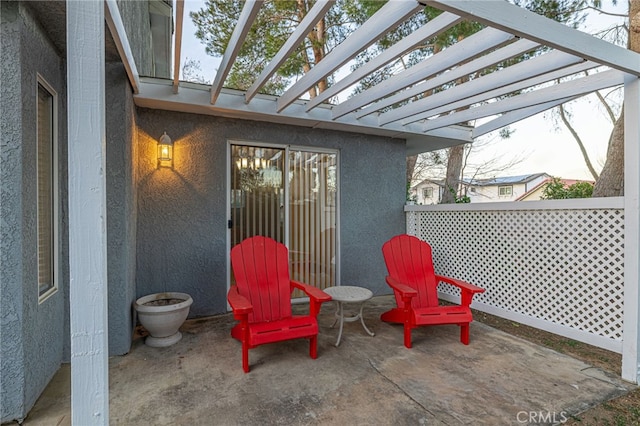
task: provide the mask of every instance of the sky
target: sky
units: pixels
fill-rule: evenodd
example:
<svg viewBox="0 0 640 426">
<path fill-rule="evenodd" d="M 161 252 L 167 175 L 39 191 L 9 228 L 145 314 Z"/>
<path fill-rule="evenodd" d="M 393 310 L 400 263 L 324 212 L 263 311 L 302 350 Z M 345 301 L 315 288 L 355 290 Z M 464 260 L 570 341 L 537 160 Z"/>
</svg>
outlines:
<svg viewBox="0 0 640 426">
<path fill-rule="evenodd" d="M 521 121 L 508 127 L 513 132 L 510 138 L 504 139 L 497 137 L 495 132 L 482 137 L 491 141 L 478 148 L 474 149 L 469 159 L 470 163 L 481 164 L 498 157 L 504 165 L 517 159 L 516 164 L 505 170 L 496 171 L 492 173 L 502 176 L 522 175 L 545 172 L 553 176 L 569 179 L 593 180 L 576 142 L 564 125 L 555 123 L 550 112 L 545 112 Z M 584 144 L 595 169 L 599 173 L 605 161 L 609 137 L 613 126 L 594 95 L 590 95 L 564 105 L 572 114 L 571 121 Z M 201 75 L 212 81 L 221 59 L 209 56 L 205 53 L 203 44 L 194 36 L 196 28 L 188 14 L 189 11 L 198 10 L 204 6 L 204 0 L 185 0 L 185 15 L 183 23 L 183 42 L 181 56 L 183 65 L 187 58 L 200 61 Z M 592 13 L 581 30 L 590 33 L 615 25 L 621 18 Z M 625 14 L 627 5 L 625 1 L 618 1 L 618 5 L 613 5 L 610 0 L 604 0 L 605 11 Z M 600 91 L 604 95 L 610 91 Z"/>
</svg>

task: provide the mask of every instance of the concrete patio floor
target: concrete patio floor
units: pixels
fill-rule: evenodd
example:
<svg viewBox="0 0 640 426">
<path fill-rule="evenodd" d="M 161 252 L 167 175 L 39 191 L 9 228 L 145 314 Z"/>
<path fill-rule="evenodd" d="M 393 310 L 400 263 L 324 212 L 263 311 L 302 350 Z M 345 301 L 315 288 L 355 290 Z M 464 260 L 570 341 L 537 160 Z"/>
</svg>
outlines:
<svg viewBox="0 0 640 426">
<path fill-rule="evenodd" d="M 465 346 L 459 342 L 459 329 L 455 326 L 422 327 L 413 332 L 413 349 L 403 347 L 402 327 L 380 322 L 379 315 L 394 304 L 390 295 L 371 299 L 365 306 L 365 321 L 376 337 L 366 335 L 359 323 L 346 323 L 340 346 L 334 347 L 338 330 L 332 328 L 334 308 L 332 303 L 325 304 L 320 315 L 319 357 L 315 361 L 308 357 L 308 342 L 300 340 L 262 346 L 250 351 L 251 373 L 244 374 L 241 367 L 241 345 L 228 333 L 234 321 L 231 314 L 188 321 L 182 328 L 184 338 L 173 347 L 158 349 L 145 346 L 141 337 L 136 339 L 128 356 L 110 358 L 110 423 L 126 425 L 259 425 L 275 424 L 372 425 L 413 424 L 445 425 L 468 424 L 504 425 L 559 423 L 570 416 L 625 392 L 634 386 L 585 363 L 494 329 L 476 321 L 471 325 L 471 345 Z M 70 425 L 70 367 L 64 365 L 24 421 L 28 425 Z"/>
</svg>

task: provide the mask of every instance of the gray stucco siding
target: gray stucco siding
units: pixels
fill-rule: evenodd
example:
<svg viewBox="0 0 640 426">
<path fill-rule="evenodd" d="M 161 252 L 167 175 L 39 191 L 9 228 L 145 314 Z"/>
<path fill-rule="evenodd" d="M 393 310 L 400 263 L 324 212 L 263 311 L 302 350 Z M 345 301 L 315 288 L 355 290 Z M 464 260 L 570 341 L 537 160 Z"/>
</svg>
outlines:
<svg viewBox="0 0 640 426">
<path fill-rule="evenodd" d="M 385 270 L 380 246 L 393 235 L 404 232 L 405 221 L 402 207 L 404 203 L 406 157 L 404 140 L 243 120 L 143 109 L 138 109 L 138 140 L 140 152 L 138 166 L 137 296 L 164 291 L 183 291 L 195 298 L 190 315 L 197 316 L 226 312 L 227 216 L 226 196 L 227 148 L 229 140 L 251 141 L 260 143 L 337 149 L 340 157 L 340 201 L 341 280 L 343 285 L 352 284 L 367 287 L 379 294 L 388 293 L 384 280 Z M 165 130 L 174 142 L 174 169 L 157 168 L 156 157 L 157 140 Z"/>
<path fill-rule="evenodd" d="M 0 60 L 0 70 L 2 78 L 2 95 L 0 101 L 0 203 L 0 270 L 0 368 L 0 421 L 5 422 L 21 416 L 23 411 L 22 395 L 24 388 L 24 379 L 22 333 L 22 221 L 21 171 L 22 161 L 21 136 L 22 115 L 19 108 L 21 97 L 20 63 L 14 60 L 20 54 L 20 32 L 22 26 L 17 3 L 0 2 Z"/>
<path fill-rule="evenodd" d="M 109 355 L 122 355 L 130 350 L 134 325 L 133 320 L 132 304 L 135 300 L 135 264 L 136 202 L 134 176 L 135 152 L 135 115 L 131 88 L 122 63 L 106 64 L 105 108 L 106 112 L 106 186 L 107 210 L 107 254 Z"/>
<path fill-rule="evenodd" d="M 66 283 L 64 274 L 67 269 L 65 247 L 60 236 L 65 235 L 64 206 L 67 182 L 60 177 L 58 189 L 60 197 L 58 207 L 60 212 L 58 224 L 59 236 L 57 242 L 59 251 L 57 285 L 58 291 L 40 303 L 38 294 L 37 225 L 36 144 L 36 98 L 38 73 L 56 91 L 58 102 L 58 140 L 60 167 L 66 169 L 66 94 L 64 62 L 26 5 L 2 2 L 3 82 L 3 112 L 1 121 L 3 128 L 2 183 L 2 250 L 3 254 L 2 281 L 2 363 L 2 420 L 20 419 L 25 416 L 62 362 L 65 315 L 64 299 Z M 8 99 L 13 105 L 5 105 L 5 93 L 10 93 Z"/>
</svg>

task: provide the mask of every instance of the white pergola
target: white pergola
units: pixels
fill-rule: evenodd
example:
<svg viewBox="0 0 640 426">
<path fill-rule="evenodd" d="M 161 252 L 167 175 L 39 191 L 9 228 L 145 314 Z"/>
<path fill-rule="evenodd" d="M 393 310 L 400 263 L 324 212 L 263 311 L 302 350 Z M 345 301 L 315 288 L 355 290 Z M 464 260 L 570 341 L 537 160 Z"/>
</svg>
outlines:
<svg viewBox="0 0 640 426">
<path fill-rule="evenodd" d="M 456 145 L 600 89 L 624 85 L 625 107 L 625 248 L 624 329 L 622 377 L 638 384 L 640 377 L 639 279 L 640 215 L 640 127 L 637 118 L 640 114 L 640 55 L 570 28 L 500 0 L 392 0 L 280 96 L 259 94 L 262 88 L 336 0 L 319 0 L 246 93 L 224 88 L 225 79 L 262 4 L 260 0 L 247 0 L 211 87 L 205 88 L 179 81 L 184 0 L 176 0 L 176 22 L 174 76 L 173 81 L 140 78 L 115 0 L 67 1 L 69 136 L 69 159 L 72 386 L 72 416 L 75 424 L 108 424 L 107 308 L 104 153 L 104 19 L 116 44 L 133 89 L 136 106 L 338 130 L 406 139 L 408 155 Z M 360 93 L 341 102 L 327 104 L 358 81 L 404 55 L 464 19 L 483 23 L 487 28 Z M 425 3 L 445 12 L 309 101 L 299 97 L 414 14 L 421 13 Z M 446 89 L 446 84 L 542 46 L 549 48 L 542 54 Z M 473 128 L 468 123 L 483 118 L 483 124 Z M 84 230 L 102 228 L 102 236 Z M 433 89 L 436 94 L 422 98 L 418 96 Z M 389 109 L 401 101 L 409 101 L 401 107 Z"/>
</svg>

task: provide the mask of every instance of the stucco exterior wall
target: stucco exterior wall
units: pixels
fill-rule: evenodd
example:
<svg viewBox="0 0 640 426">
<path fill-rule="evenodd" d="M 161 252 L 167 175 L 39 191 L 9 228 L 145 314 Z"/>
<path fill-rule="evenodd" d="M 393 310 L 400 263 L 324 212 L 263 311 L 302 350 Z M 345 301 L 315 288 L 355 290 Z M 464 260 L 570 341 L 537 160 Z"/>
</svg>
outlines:
<svg viewBox="0 0 640 426">
<path fill-rule="evenodd" d="M 42 302 L 38 303 L 37 256 L 37 226 L 36 145 L 36 116 L 37 72 L 58 92 L 58 129 L 59 171 L 66 170 L 66 91 L 64 62 L 31 13 L 29 7 L 23 4 L 2 2 L 2 119 L 2 236 L 0 247 L 2 254 L 2 293 L 0 298 L 2 355 L 1 398 L 0 404 L 2 421 L 24 418 L 63 360 L 65 297 L 68 280 L 68 268 L 66 246 L 63 242 L 67 227 L 65 218 L 66 192 L 66 173 L 59 176 L 59 228 L 58 291 Z"/>
<path fill-rule="evenodd" d="M 131 345 L 133 326 L 132 305 L 135 299 L 135 243 L 137 210 L 136 205 L 136 187 L 134 181 L 136 149 L 135 136 L 135 114 L 132 91 L 122 63 L 106 64 L 106 102 L 106 158 L 107 238 L 108 312 L 109 355 L 121 355 L 127 353 Z"/>
<path fill-rule="evenodd" d="M 129 42 L 133 57 L 135 61 L 139 75 L 144 76 L 153 76 L 153 53 L 150 22 L 149 19 L 149 1 L 141 1 L 116 0 L 118 7 Z"/>
<path fill-rule="evenodd" d="M 138 151 L 137 296 L 164 291 L 188 292 L 194 299 L 190 316 L 198 316 L 226 312 L 227 207 L 226 202 L 227 140 L 237 140 L 338 149 L 340 153 L 340 200 L 341 278 L 344 285 L 360 285 L 371 289 L 377 294 L 390 293 L 384 281 L 385 269 L 381 253 L 381 245 L 393 235 L 404 232 L 405 222 L 403 211 L 405 186 L 405 142 L 401 140 L 348 133 L 173 112 L 138 109 Z M 174 141 L 174 169 L 157 168 L 157 140 L 165 130 Z"/>
</svg>

